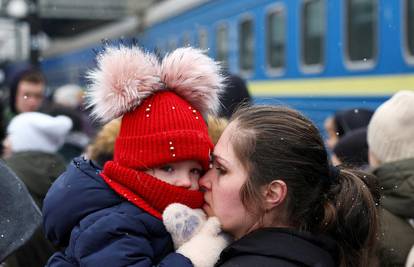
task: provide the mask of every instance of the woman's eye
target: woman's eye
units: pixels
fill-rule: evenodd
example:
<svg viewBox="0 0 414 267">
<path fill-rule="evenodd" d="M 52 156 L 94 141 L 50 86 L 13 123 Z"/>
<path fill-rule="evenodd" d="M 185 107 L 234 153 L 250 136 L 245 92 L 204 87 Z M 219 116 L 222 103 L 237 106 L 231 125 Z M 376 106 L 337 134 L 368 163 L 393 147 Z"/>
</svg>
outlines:
<svg viewBox="0 0 414 267">
<path fill-rule="evenodd" d="M 217 171 L 219 175 L 225 175 L 227 172 L 227 170 L 220 165 L 216 164 L 214 167 Z"/>
<path fill-rule="evenodd" d="M 161 170 L 169 173 L 174 171 L 173 167 L 169 165 L 165 165 L 165 166 L 160 167 Z"/>
<path fill-rule="evenodd" d="M 220 175 L 224 175 L 228 172 L 222 168 L 219 167 L 215 169 L 219 170 L 218 171 Z"/>
</svg>

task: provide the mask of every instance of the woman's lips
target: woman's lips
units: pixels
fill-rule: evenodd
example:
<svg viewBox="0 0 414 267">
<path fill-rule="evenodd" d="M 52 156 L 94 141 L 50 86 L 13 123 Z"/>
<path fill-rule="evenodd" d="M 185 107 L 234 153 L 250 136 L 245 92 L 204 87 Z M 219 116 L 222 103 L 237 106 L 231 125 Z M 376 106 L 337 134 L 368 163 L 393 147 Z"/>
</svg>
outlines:
<svg viewBox="0 0 414 267">
<path fill-rule="evenodd" d="M 202 208 L 208 216 L 209 217 L 214 216 L 214 213 L 210 205 L 206 202 L 205 202 Z"/>
</svg>

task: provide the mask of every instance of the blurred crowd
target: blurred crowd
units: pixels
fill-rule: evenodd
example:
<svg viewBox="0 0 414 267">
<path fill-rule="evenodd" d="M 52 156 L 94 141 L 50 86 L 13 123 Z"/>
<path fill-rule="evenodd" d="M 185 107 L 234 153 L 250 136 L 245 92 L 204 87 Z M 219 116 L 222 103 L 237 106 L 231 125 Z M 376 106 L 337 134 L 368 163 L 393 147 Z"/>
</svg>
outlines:
<svg viewBox="0 0 414 267">
<path fill-rule="evenodd" d="M 120 129 L 120 120 L 114 120 L 105 125 L 100 125 L 90 119 L 88 109 L 84 104 L 85 90 L 78 85 L 72 84 L 65 85 L 54 90 L 52 96 L 46 96 L 46 79 L 38 69 L 28 68 L 15 75 L 8 87 L 8 97 L 1 102 L 2 108 L 0 136 L 2 140 L 2 167 L 1 180 L 2 192 L 8 191 L 7 187 L 15 187 L 13 182 L 27 188 L 17 193 L 21 196 L 14 197 L 2 193 L 0 217 L 2 230 L 0 261 L 4 261 L 3 266 L 44 266 L 48 259 L 58 248 L 46 239 L 38 222 L 43 201 L 48 190 L 54 181 L 74 158 L 81 155 L 93 161 L 97 168 L 102 168 L 105 162 L 112 159 L 115 139 Z M 345 165 L 372 173 L 377 177 L 376 184 L 377 191 L 371 193 L 376 197 L 380 216 L 381 228 L 379 239 L 381 244 L 378 253 L 381 266 L 412 266 L 408 261 L 414 262 L 414 95 L 413 91 L 402 91 L 397 93 L 375 110 L 357 107 L 346 110 L 339 110 L 326 119 L 325 125 L 326 146 L 330 149 L 331 162 L 335 165 Z M 228 74 L 226 92 L 222 100 L 222 107 L 219 117 L 208 117 L 209 133 L 215 144 L 226 126 L 230 116 L 240 104 L 253 104 L 245 83 L 239 76 Z M 23 233 L 14 233 L 7 221 L 9 217 L 29 223 L 18 227 Z"/>
<path fill-rule="evenodd" d="M 336 165 L 342 164 L 373 173 L 377 177 L 378 191 L 373 195 L 377 195 L 381 229 L 379 238 L 381 242 L 381 246 L 378 252 L 381 260 L 381 266 L 403 266 L 407 260 L 407 266 L 413 266 L 414 240 L 414 119 L 414 91 L 402 91 L 397 93 L 375 110 L 356 108 L 338 111 L 326 119 L 324 126 L 327 135 L 326 144 L 331 150 L 331 162 Z"/>
</svg>

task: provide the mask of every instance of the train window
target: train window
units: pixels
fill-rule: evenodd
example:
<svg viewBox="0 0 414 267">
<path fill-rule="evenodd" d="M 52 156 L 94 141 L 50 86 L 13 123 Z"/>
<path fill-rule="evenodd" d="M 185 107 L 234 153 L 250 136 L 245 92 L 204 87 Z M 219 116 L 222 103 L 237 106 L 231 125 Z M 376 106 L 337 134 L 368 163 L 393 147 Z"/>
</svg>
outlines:
<svg viewBox="0 0 414 267">
<path fill-rule="evenodd" d="M 191 46 L 190 34 L 187 31 L 185 34 L 184 32 L 183 39 L 183 47 L 186 47 Z"/>
<path fill-rule="evenodd" d="M 284 8 L 278 8 L 269 13 L 266 18 L 266 34 L 267 38 L 266 42 L 267 54 L 267 64 L 269 68 L 275 70 L 282 69 L 285 64 L 285 27 Z"/>
<path fill-rule="evenodd" d="M 162 56 L 163 54 L 163 52 L 160 44 L 159 44 L 155 46 L 154 49 L 154 53 L 158 56 Z"/>
<path fill-rule="evenodd" d="M 204 50 L 208 49 L 208 38 L 207 31 L 204 29 L 200 29 L 198 33 L 198 44 L 200 49 Z"/>
<path fill-rule="evenodd" d="M 347 38 L 346 37 L 347 45 L 347 56 L 350 61 L 360 61 L 365 62 L 369 60 L 373 60 L 375 58 L 377 49 L 376 45 L 377 13 L 377 0 L 346 0 L 346 16 L 347 22 L 346 24 L 347 28 L 346 32 Z"/>
<path fill-rule="evenodd" d="M 170 39 L 168 45 L 168 52 L 170 52 L 174 51 L 177 47 L 177 40 L 175 39 Z"/>
<path fill-rule="evenodd" d="M 405 21 L 406 27 L 406 43 L 407 51 L 410 56 L 414 56 L 414 0 L 407 0 L 406 9 L 406 23 Z"/>
<path fill-rule="evenodd" d="M 216 57 L 217 61 L 223 62 L 225 64 L 229 63 L 228 62 L 228 29 L 227 25 L 223 24 L 222 24 L 217 27 L 216 45 Z"/>
<path fill-rule="evenodd" d="M 308 0 L 304 2 L 303 8 L 302 25 L 302 61 L 305 66 L 309 66 L 322 65 L 324 58 L 323 46 L 325 35 L 325 19 L 324 0 Z"/>
<path fill-rule="evenodd" d="M 244 18 L 239 25 L 239 59 L 240 69 L 243 71 L 250 71 L 253 69 L 254 59 L 254 43 L 253 24 L 253 20 L 250 18 Z"/>
</svg>

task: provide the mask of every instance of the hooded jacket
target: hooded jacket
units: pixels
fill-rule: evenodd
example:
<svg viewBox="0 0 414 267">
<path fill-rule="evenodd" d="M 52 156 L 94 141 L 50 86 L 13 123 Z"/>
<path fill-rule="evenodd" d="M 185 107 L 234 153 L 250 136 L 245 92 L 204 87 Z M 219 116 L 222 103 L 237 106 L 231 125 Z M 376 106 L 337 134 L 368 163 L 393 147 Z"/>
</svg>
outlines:
<svg viewBox="0 0 414 267">
<path fill-rule="evenodd" d="M 65 169 L 65 164 L 63 158 L 56 154 L 37 151 L 25 151 L 23 152 L 17 152 L 5 160 L 6 164 L 21 178 L 39 209 L 42 208 L 43 201 L 49 188 L 56 179 Z M 31 238 L 21 247 L 12 254 L 6 261 L 8 267 L 23 267 L 27 266 L 36 267 L 40 267 L 44 266 L 50 256 L 56 251 L 52 244 L 46 239 L 40 225 Z"/>
<path fill-rule="evenodd" d="M 107 185 L 99 175 L 100 171 L 92 162 L 81 158 L 76 158 L 72 162 L 65 173 L 60 176 L 52 186 L 45 199 L 43 209 L 45 233 L 52 242 L 64 248 L 61 252 L 55 253 L 49 260 L 47 266 L 109 266 L 113 267 L 122 266 L 176 266 L 184 267 L 192 265 L 190 261 L 182 255 L 174 253 L 172 241 L 161 220 L 154 217 L 122 198 L 111 189 Z"/>
<path fill-rule="evenodd" d="M 414 158 L 402 160 L 383 164 L 372 172 L 378 177 L 381 190 L 381 207 L 380 212 L 381 234 L 382 239 L 381 246 L 381 266 L 404 266 L 408 254 L 411 248 L 414 244 L 414 227 L 407 221 L 414 218 Z"/>
<path fill-rule="evenodd" d="M 262 228 L 251 233 L 234 242 L 221 253 L 220 258 L 215 266 L 230 267 L 300 267 L 308 266 L 329 267 L 339 266 L 336 262 L 336 242 L 328 237 L 311 235 L 310 233 L 301 233 L 292 229 L 276 228 Z"/>
<path fill-rule="evenodd" d="M 65 169 L 65 163 L 63 158 L 57 154 L 38 151 L 27 151 L 23 152 L 17 152 L 5 160 L 6 164 L 20 177 L 27 187 L 31 195 L 40 209 L 42 208 L 43 200 L 52 184 Z"/>
<path fill-rule="evenodd" d="M 34 232 L 40 225 L 42 220 L 40 211 L 34 201 L 31 197 L 25 185 L 5 163 L 0 160 L 0 188 L 1 192 L 0 197 L 0 227 L 2 235 L 0 239 L 0 262 L 1 262 L 12 253 L 27 242 L 31 237 Z"/>
</svg>

